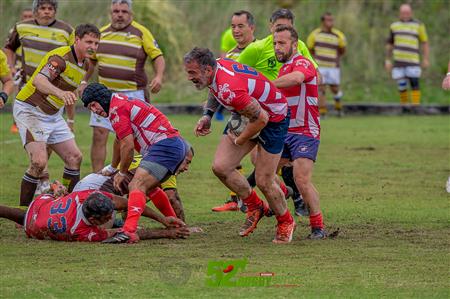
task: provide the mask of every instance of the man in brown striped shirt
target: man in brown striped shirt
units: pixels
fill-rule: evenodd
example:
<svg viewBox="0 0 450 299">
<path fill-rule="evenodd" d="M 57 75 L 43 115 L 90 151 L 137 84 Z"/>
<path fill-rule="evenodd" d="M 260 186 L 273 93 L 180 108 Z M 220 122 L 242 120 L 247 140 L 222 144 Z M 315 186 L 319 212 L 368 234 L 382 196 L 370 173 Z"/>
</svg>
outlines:
<svg viewBox="0 0 450 299">
<path fill-rule="evenodd" d="M 153 93 L 158 93 L 161 88 L 165 65 L 163 54 L 150 31 L 142 25 L 133 20 L 132 5 L 132 0 L 112 0 L 110 9 L 111 23 L 101 28 L 101 37 L 95 60 L 98 65 L 99 81 L 114 92 L 119 92 L 133 98 L 139 99 L 144 101 L 149 99 L 147 88 Z M 91 150 L 91 159 L 93 172 L 97 172 L 104 167 L 108 134 L 113 131 L 109 120 L 95 114 L 91 114 L 90 126 L 93 127 L 93 136 Z M 155 74 L 150 83 L 145 70 L 145 64 L 147 57 L 151 58 Z"/>
<path fill-rule="evenodd" d="M 4 50 L 8 58 L 8 64 L 14 77 L 17 77 L 16 60 L 16 51 L 21 48 L 21 63 L 22 67 L 21 74 L 21 85 L 19 85 L 19 90 L 26 84 L 33 74 L 39 64 L 46 54 L 50 51 L 63 46 L 70 46 L 74 41 L 74 30 L 70 25 L 62 21 L 56 19 L 56 15 L 58 3 L 56 0 L 34 0 L 32 8 L 33 12 L 33 18 L 24 20 L 16 24 L 12 30 L 7 40 Z M 42 189 L 47 189 L 49 185 L 49 175 L 46 167 L 41 177 L 38 192 Z M 74 105 L 66 108 L 69 126 L 73 131 L 73 124 L 75 112 Z M 48 151 L 50 156 L 51 150 Z"/>
</svg>

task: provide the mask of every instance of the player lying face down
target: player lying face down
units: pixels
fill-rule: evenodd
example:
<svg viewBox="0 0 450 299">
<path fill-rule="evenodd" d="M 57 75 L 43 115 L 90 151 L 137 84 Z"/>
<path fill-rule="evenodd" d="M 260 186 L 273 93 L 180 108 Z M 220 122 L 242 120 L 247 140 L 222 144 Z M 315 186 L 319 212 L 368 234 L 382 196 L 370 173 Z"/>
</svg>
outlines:
<svg viewBox="0 0 450 299">
<path fill-rule="evenodd" d="M 120 211 L 127 209 L 127 199 L 109 193 L 90 190 L 75 192 L 56 198 L 53 194 L 44 194 L 36 198 L 30 205 L 26 212 L 21 209 L 0 206 L 0 217 L 14 221 L 19 224 L 24 225 L 24 230 L 28 237 L 39 239 L 50 239 L 60 241 L 80 241 L 97 242 L 105 240 L 117 232 L 117 229 L 106 229 L 99 227 L 111 219 L 114 210 Z M 165 225 L 168 229 L 140 229 L 137 233 L 140 239 L 167 238 L 184 238 L 189 236 L 189 230 L 182 221 L 173 217 L 163 217 L 146 206 L 142 215 L 153 219 Z"/>
</svg>

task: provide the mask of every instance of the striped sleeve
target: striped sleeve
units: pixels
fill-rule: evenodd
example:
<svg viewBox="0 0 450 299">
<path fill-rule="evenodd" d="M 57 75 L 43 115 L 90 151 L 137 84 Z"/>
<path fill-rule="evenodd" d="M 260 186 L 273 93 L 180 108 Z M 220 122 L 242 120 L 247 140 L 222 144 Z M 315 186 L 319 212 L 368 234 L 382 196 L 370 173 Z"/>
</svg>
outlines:
<svg viewBox="0 0 450 299">
<path fill-rule="evenodd" d="M 427 42 L 428 40 L 427 32 L 426 31 L 425 26 L 422 22 L 419 26 L 419 41 L 422 42 Z"/>
<path fill-rule="evenodd" d="M 150 31 L 145 28 L 140 26 L 139 29 L 142 31 L 143 35 L 143 46 L 144 50 L 151 59 L 153 60 L 159 56 L 163 55 L 162 51 L 161 51 L 157 42 L 153 36 Z"/>
</svg>

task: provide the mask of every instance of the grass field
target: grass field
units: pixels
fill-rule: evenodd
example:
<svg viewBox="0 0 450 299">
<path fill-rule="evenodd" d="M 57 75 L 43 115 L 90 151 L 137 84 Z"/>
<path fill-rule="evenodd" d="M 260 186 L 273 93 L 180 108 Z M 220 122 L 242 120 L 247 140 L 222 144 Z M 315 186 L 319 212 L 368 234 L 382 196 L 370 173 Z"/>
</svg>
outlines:
<svg viewBox="0 0 450 299">
<path fill-rule="evenodd" d="M 423 117 L 349 117 L 341 119 L 329 118 L 322 122 L 322 142 L 313 180 L 320 192 L 326 225 L 330 231 L 340 228 L 341 232 L 337 238 L 314 242 L 304 239 L 308 233 L 307 219 L 298 219 L 299 226 L 292 243 L 283 247 L 271 244 L 274 232 L 275 218 L 264 218 L 253 235 L 247 238 L 238 237 L 237 230 L 244 218 L 242 213 L 213 214 L 209 208 L 223 201 L 226 191 L 210 171 L 212 156 L 223 124 L 215 123 L 213 135 L 201 139 L 192 137 L 192 129 L 196 116 L 172 116 L 172 121 L 195 146 L 196 154 L 190 173 L 179 177 L 179 186 L 189 224 L 200 226 L 205 230 L 205 234 L 197 234 L 185 240 L 157 240 L 143 241 L 136 245 L 110 246 L 98 244 L 67 243 L 27 239 L 11 222 L 0 220 L 0 298 L 100 298 L 111 297 L 158 298 L 165 297 L 200 298 L 450 298 L 449 271 L 449 197 L 445 190 L 445 182 L 450 173 L 449 156 L 449 120 L 447 116 Z M 17 138 L 8 132 L 11 116 L 2 114 L 0 118 L 0 165 L 2 175 L 0 183 L 0 204 L 16 205 L 18 201 L 20 180 L 28 162 Z M 283 287 L 206 287 L 208 261 L 228 261 L 244 258 L 248 260 L 246 270 L 236 275 L 241 277 L 265 271 L 274 272 L 279 283 L 292 285 Z M 87 114 L 77 117 L 77 141 L 85 155 L 82 167 L 83 175 L 90 171 L 88 152 L 91 132 L 87 125 Z M 61 177 L 62 163 L 54 156 L 50 164 L 50 171 L 53 178 Z M 149 221 L 143 221 L 144 226 L 153 226 Z"/>
</svg>

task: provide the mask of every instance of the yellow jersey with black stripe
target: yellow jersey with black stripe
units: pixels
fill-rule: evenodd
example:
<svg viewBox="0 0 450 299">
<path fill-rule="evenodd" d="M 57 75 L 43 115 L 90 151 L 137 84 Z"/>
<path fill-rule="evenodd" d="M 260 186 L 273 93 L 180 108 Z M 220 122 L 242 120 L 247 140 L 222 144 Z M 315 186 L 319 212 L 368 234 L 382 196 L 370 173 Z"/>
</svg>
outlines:
<svg viewBox="0 0 450 299">
<path fill-rule="evenodd" d="M 320 67 L 339 67 L 340 61 L 340 51 L 346 47 L 347 42 L 344 34 L 340 31 L 334 28 L 331 29 L 331 31 L 326 31 L 321 28 L 317 28 L 311 32 L 307 39 L 307 45 L 309 49 L 312 53 L 316 61 Z"/>
<path fill-rule="evenodd" d="M 162 55 L 162 52 L 150 31 L 138 23 L 134 21 L 129 25 L 121 30 L 115 30 L 110 24 L 100 29 L 101 35 L 98 48 L 95 59 L 98 61 L 99 81 L 110 89 L 116 91 L 128 91 L 145 89 L 148 83 L 148 79 L 144 68 L 147 56 L 153 60 Z"/>
<path fill-rule="evenodd" d="M 24 73 L 23 81 L 26 82 L 32 75 L 45 55 L 50 51 L 60 47 L 73 45 L 74 41 L 74 29 L 68 24 L 59 20 L 56 20 L 47 26 L 39 25 L 34 19 L 18 22 L 11 32 L 9 36 L 5 47 L 15 52 L 22 46 L 21 56 Z"/>
<path fill-rule="evenodd" d="M 0 78 L 6 77 L 6 76 L 10 75 L 10 71 L 9 67 L 7 63 L 7 58 L 5 53 L 0 48 Z"/>
<path fill-rule="evenodd" d="M 16 99 L 38 107 L 46 114 L 54 114 L 64 107 L 64 101 L 56 96 L 45 94 L 37 90 L 33 83 L 33 81 L 37 74 L 41 74 L 47 77 L 52 84 L 62 90 L 67 91 L 74 91 L 80 84 L 89 68 L 89 62 L 86 60 L 78 62 L 73 46 L 68 46 L 55 49 L 46 54 L 30 79 L 17 95 Z"/>
<path fill-rule="evenodd" d="M 393 44 L 393 58 L 395 67 L 416 66 L 420 66 L 420 43 L 427 42 L 428 38 L 425 26 L 424 24 L 417 20 L 413 19 L 409 21 L 398 21 L 391 24 L 390 29 L 390 34 L 386 43 Z"/>
</svg>

